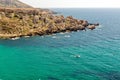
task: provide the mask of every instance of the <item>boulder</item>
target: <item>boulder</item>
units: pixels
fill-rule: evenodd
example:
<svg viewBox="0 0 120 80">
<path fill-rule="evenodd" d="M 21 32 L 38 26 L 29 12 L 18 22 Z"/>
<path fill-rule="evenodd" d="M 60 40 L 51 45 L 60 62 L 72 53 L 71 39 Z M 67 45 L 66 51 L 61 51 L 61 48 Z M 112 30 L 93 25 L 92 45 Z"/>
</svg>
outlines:
<svg viewBox="0 0 120 80">
<path fill-rule="evenodd" d="M 33 23 L 35 24 L 39 22 L 39 16 L 35 15 L 33 18 Z"/>
<path fill-rule="evenodd" d="M 99 23 L 97 23 L 93 25 L 98 26 L 99 26 Z"/>
<path fill-rule="evenodd" d="M 79 25 L 79 29 L 81 30 L 85 30 L 85 26 Z"/>
<path fill-rule="evenodd" d="M 92 30 L 96 28 L 95 25 L 91 25 L 87 26 L 87 28 Z"/>
<path fill-rule="evenodd" d="M 83 20 L 82 25 L 86 27 L 89 25 L 88 21 Z"/>
<path fill-rule="evenodd" d="M 4 12 L 0 12 L 1 16 L 2 17 L 6 17 L 6 14 Z"/>
<path fill-rule="evenodd" d="M 92 24 L 94 23 L 89 23 L 89 25 L 92 25 L 99 26 L 99 23 L 96 23 Z"/>
<path fill-rule="evenodd" d="M 72 19 L 74 18 L 72 16 L 68 16 L 65 18 Z"/>
</svg>

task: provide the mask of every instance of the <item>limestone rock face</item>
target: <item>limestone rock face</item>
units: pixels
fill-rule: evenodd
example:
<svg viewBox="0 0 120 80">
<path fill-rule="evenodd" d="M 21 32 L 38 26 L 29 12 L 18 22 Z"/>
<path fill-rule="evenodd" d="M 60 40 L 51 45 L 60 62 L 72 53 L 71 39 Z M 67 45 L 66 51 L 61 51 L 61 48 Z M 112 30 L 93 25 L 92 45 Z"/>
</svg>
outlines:
<svg viewBox="0 0 120 80">
<path fill-rule="evenodd" d="M 32 8 L 32 7 L 26 4 L 21 2 L 18 0 L 0 0 L 0 7 L 8 7 L 21 8 Z"/>
<path fill-rule="evenodd" d="M 25 36 L 43 35 L 48 35 L 53 33 L 66 32 L 81 30 L 91 29 L 92 30 L 96 28 L 99 24 L 92 24 L 87 22 L 89 21 L 84 20 L 80 20 L 76 19 L 71 16 L 65 17 L 62 15 L 55 15 L 51 14 L 48 10 L 44 15 L 42 11 L 43 10 L 32 8 L 28 8 L 30 9 L 24 8 L 0 8 L 0 38 L 9 38 Z"/>
</svg>

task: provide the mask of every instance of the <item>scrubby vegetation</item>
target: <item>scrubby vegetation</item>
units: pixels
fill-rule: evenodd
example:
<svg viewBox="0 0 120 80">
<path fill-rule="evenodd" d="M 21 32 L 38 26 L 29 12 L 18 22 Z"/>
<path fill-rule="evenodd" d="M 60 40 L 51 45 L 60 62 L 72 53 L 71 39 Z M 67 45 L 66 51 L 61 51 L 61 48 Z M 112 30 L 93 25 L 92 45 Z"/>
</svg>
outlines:
<svg viewBox="0 0 120 80">
<path fill-rule="evenodd" d="M 41 35 L 45 35 L 54 33 L 70 31 L 85 30 L 86 28 L 93 29 L 99 24 L 89 24 L 88 21 L 83 20 L 79 20 L 74 18 L 71 16 L 66 17 L 66 18 L 62 15 L 54 15 L 50 12 L 52 11 L 39 9 L 29 8 L 0 8 L 0 38 L 11 38 L 24 36 Z"/>
</svg>

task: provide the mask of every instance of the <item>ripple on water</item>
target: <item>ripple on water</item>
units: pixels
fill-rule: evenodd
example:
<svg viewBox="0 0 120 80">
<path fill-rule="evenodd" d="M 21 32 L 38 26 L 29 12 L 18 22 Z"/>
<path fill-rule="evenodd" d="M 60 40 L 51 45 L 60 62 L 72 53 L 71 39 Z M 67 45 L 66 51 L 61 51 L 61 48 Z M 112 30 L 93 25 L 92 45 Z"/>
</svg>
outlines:
<svg viewBox="0 0 120 80">
<path fill-rule="evenodd" d="M 57 36 L 53 36 L 52 38 L 57 38 Z"/>
<path fill-rule="evenodd" d="M 70 36 L 71 35 L 66 35 L 63 37 L 65 37 L 69 38 Z"/>
<path fill-rule="evenodd" d="M 109 80 L 120 80 L 120 72 L 118 71 L 108 71 L 104 72 L 90 71 L 85 71 L 77 70 L 75 71 L 71 74 L 69 75 L 72 76 L 76 77 L 82 75 L 80 74 L 87 75 L 88 75 L 92 77 L 92 76 L 96 76 L 102 79 Z"/>
<path fill-rule="evenodd" d="M 46 80 L 58 80 L 60 79 L 50 76 L 46 78 L 48 79 Z"/>
</svg>

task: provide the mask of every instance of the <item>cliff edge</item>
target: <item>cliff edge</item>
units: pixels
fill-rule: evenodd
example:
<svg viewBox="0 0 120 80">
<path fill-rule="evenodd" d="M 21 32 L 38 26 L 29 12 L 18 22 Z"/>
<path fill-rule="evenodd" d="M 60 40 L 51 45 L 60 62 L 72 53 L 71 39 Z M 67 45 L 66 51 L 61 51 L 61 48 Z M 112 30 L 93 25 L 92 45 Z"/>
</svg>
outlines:
<svg viewBox="0 0 120 80">
<path fill-rule="evenodd" d="M 23 3 L 18 0 L 0 0 L 0 7 L 5 7 L 18 8 L 31 8 L 33 7 L 28 5 L 24 3 Z"/>
</svg>

